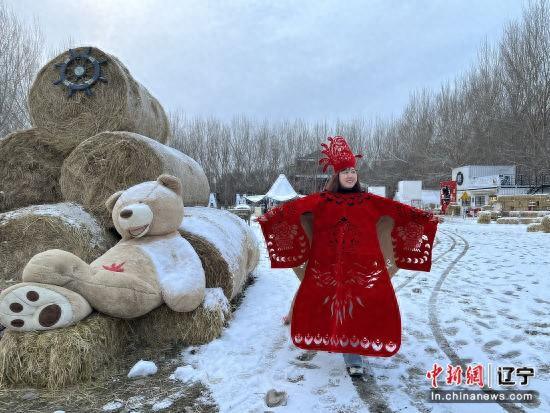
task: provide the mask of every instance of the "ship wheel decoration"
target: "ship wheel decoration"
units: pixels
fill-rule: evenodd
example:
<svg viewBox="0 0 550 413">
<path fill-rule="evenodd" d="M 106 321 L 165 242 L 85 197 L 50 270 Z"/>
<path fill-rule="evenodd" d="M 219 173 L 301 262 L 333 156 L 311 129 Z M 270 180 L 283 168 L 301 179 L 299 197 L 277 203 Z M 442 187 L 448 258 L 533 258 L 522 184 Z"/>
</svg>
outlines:
<svg viewBox="0 0 550 413">
<path fill-rule="evenodd" d="M 54 85 L 63 84 L 69 89 L 69 98 L 78 91 L 83 91 L 87 96 L 91 96 L 92 92 L 91 88 L 95 83 L 99 81 L 107 83 L 107 79 L 104 78 L 101 73 L 101 65 L 105 64 L 107 60 L 100 61 L 94 57 L 90 55 L 91 51 L 91 47 L 80 53 L 75 52 L 73 49 L 69 49 L 69 55 L 64 62 L 55 64 L 55 67 L 59 69 L 60 78 L 53 83 Z"/>
</svg>

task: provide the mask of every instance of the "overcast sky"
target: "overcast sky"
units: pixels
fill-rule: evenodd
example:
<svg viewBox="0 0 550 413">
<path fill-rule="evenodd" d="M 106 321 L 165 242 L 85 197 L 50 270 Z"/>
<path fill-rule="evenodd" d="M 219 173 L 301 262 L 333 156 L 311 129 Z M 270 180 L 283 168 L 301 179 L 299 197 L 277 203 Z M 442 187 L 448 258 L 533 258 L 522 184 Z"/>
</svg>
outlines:
<svg viewBox="0 0 550 413">
<path fill-rule="evenodd" d="M 433 0 L 429 1 L 351 0 L 318 1 L 282 0 L 271 1 L 143 0 L 5 0 L 21 18 L 30 21 L 37 16 L 49 50 L 59 49 L 72 39 L 75 45 L 94 45 L 119 57 L 137 80 L 159 99 L 167 111 L 180 110 L 189 115 L 213 116 L 226 120 L 237 114 L 276 120 L 299 117 L 308 120 L 388 117 L 400 115 L 410 92 L 425 87 L 436 90 L 447 79 L 452 80 L 472 64 L 482 41 L 497 42 L 507 21 L 520 18 L 525 2 L 520 0 Z"/>
</svg>

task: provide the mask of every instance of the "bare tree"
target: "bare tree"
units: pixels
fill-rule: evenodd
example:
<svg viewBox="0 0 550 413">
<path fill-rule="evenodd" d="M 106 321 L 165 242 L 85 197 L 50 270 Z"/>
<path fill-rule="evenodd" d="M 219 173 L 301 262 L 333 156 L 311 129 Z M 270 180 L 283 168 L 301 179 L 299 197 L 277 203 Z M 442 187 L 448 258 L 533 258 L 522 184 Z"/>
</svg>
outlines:
<svg viewBox="0 0 550 413">
<path fill-rule="evenodd" d="M 506 105 L 508 124 L 509 146 L 514 147 L 512 139 L 522 142 L 515 145 L 517 163 L 533 171 L 550 171 L 550 160 L 548 156 L 550 146 L 548 126 L 550 111 L 550 8 L 548 2 L 543 0 L 531 4 L 525 12 L 521 22 L 508 24 L 500 46 L 502 69 L 502 82 L 506 92 Z"/>
<path fill-rule="evenodd" d="M 421 90 L 412 92 L 403 113 L 397 119 L 368 121 L 363 118 L 355 118 L 348 121 L 338 120 L 333 124 L 323 121 L 308 123 L 298 119 L 273 123 L 253 120 L 240 116 L 225 124 L 213 119 L 172 119 L 176 146 L 199 161 L 205 169 L 214 191 L 223 194 L 223 202 L 232 203 L 235 192 L 265 193 L 279 173 L 291 174 L 298 158 L 318 154 L 319 144 L 329 136 L 344 135 L 356 152 L 364 152 L 365 158 L 359 171 L 361 180 L 371 185 L 386 185 L 390 196 L 400 179 L 422 179 L 426 187 L 436 187 L 441 180 L 449 179 L 452 167 L 469 164 L 515 164 L 522 170 L 532 174 L 550 173 L 550 140 L 549 133 L 550 111 L 550 0 L 539 0 L 528 5 L 521 20 L 507 25 L 499 44 L 482 43 L 476 61 L 469 70 L 444 84 L 437 91 Z M 319 168 L 315 162 L 310 162 L 308 174 L 315 174 Z"/>
<path fill-rule="evenodd" d="M 30 126 L 30 121 L 27 100 L 28 91 L 38 69 L 41 58 L 43 40 L 37 22 L 30 26 L 24 25 L 13 12 L 4 3 L 0 2 L 0 137 L 5 136 L 9 132 Z"/>
</svg>

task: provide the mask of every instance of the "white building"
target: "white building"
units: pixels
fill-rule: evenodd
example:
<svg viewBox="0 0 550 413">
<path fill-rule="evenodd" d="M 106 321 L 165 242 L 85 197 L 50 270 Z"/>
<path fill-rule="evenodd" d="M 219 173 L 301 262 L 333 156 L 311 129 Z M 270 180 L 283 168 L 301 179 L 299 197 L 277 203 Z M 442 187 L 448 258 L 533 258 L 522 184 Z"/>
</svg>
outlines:
<svg viewBox="0 0 550 413">
<path fill-rule="evenodd" d="M 440 199 L 439 190 L 422 189 L 422 181 L 399 181 L 397 190 L 393 200 L 415 207 L 424 209 L 439 208 L 440 204 Z"/>
<path fill-rule="evenodd" d="M 287 201 L 301 197 L 294 189 L 284 174 L 280 174 L 279 176 L 272 185 L 268 192 L 264 195 L 244 195 L 243 197 L 247 200 L 255 204 L 259 202 L 264 201 L 270 206 Z"/>
<path fill-rule="evenodd" d="M 217 203 L 216 194 L 214 193 L 210 193 L 209 198 L 209 200 L 208 207 L 217 208 Z"/>
<path fill-rule="evenodd" d="M 294 189 L 284 174 L 280 174 L 269 190 L 265 196 L 270 202 L 275 203 L 279 203 L 288 201 L 299 197 L 299 195 Z"/>
<path fill-rule="evenodd" d="M 422 181 L 399 181 L 397 190 L 393 199 L 399 202 L 420 208 L 422 205 Z"/>
<path fill-rule="evenodd" d="M 367 188 L 367 192 L 384 197 L 386 197 L 386 187 L 384 186 L 368 186 Z"/>
<path fill-rule="evenodd" d="M 421 201 L 422 207 L 425 208 L 439 208 L 440 206 L 440 191 L 438 190 L 422 190 Z"/>
<path fill-rule="evenodd" d="M 242 194 L 236 194 L 235 206 L 243 205 L 247 205 L 246 200 L 246 194 L 240 195 Z"/>
<path fill-rule="evenodd" d="M 468 207 L 479 208 L 489 204 L 490 199 L 496 199 L 496 195 L 510 195 L 527 194 L 530 189 L 530 185 L 516 185 L 516 165 L 498 165 L 494 166 L 482 165 L 467 165 L 452 169 L 452 180 L 457 181 L 457 202 L 464 207 Z"/>
</svg>

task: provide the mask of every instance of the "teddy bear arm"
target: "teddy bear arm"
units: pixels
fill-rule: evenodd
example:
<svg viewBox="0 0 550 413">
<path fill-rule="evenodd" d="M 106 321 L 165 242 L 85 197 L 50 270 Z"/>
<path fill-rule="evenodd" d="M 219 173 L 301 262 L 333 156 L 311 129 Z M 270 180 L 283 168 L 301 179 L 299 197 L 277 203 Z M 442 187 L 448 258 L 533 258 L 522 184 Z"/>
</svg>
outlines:
<svg viewBox="0 0 550 413">
<path fill-rule="evenodd" d="M 94 268 L 90 277 L 86 280 L 81 280 L 73 286 L 81 295 L 85 297 L 96 310 L 114 317 L 130 319 L 142 316 L 162 304 L 162 297 L 157 283 L 143 278 L 140 273 L 132 273 L 131 271 L 117 272 L 103 268 L 99 269 Z"/>
<path fill-rule="evenodd" d="M 205 281 L 204 272 L 183 275 L 178 272 L 167 272 L 159 276 L 159 283 L 161 287 L 162 296 L 164 301 L 168 307 L 177 312 L 187 312 L 192 311 L 198 307 L 203 301 L 205 296 L 206 283 Z"/>
</svg>

